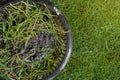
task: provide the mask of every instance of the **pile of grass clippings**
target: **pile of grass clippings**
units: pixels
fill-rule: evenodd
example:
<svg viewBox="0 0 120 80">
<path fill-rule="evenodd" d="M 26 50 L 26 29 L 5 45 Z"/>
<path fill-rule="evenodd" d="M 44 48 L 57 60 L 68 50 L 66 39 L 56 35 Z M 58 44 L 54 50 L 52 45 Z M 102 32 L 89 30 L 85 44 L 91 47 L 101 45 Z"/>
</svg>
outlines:
<svg viewBox="0 0 120 80">
<path fill-rule="evenodd" d="M 62 60 L 64 56 L 66 49 L 66 33 L 62 28 L 57 16 L 56 15 L 51 13 L 50 10 L 45 6 L 47 5 L 42 5 L 39 3 L 21 1 L 19 2 L 7 5 L 6 7 L 0 9 L 0 74 L 13 80 L 26 80 L 30 79 L 34 80 L 41 79 L 51 74 L 58 66 Z"/>
</svg>

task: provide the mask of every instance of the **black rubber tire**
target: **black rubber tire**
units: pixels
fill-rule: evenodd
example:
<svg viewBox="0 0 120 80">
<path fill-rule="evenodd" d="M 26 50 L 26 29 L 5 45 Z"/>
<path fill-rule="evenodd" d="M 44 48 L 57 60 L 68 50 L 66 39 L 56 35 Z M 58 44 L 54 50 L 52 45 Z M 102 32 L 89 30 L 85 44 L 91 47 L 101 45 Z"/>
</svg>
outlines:
<svg viewBox="0 0 120 80">
<path fill-rule="evenodd" d="M 67 48 L 64 58 L 62 62 L 56 70 L 51 74 L 42 80 L 51 80 L 61 72 L 64 68 L 68 61 L 69 60 L 72 49 L 72 37 L 70 28 L 67 21 L 65 17 L 58 9 L 55 5 L 48 0 L 29 0 L 27 1 L 31 1 L 45 3 L 51 11 L 55 12 L 59 18 L 60 22 L 61 21 L 63 29 L 66 31 L 67 31 L 67 37 L 66 35 L 67 39 Z M 0 0 L 0 8 L 5 7 L 7 4 L 17 2 L 22 0 Z"/>
</svg>

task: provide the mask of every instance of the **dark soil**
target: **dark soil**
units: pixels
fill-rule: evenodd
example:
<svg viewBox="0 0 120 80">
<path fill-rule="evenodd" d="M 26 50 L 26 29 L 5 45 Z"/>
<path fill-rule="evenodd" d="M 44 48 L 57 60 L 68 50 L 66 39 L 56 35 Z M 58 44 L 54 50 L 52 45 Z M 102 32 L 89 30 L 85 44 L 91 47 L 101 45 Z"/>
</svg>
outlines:
<svg viewBox="0 0 120 80">
<path fill-rule="evenodd" d="M 53 36 L 50 34 L 46 32 L 39 34 L 38 38 L 31 38 L 28 42 L 27 46 L 25 50 L 23 48 L 20 53 L 22 54 L 22 58 L 23 57 L 30 54 L 30 53 L 34 53 L 34 54 L 30 56 L 28 60 L 25 62 L 32 62 L 40 59 L 44 54 L 45 53 L 51 53 L 51 51 L 52 51 L 56 48 L 55 43 L 56 45 L 56 42 Z"/>
</svg>

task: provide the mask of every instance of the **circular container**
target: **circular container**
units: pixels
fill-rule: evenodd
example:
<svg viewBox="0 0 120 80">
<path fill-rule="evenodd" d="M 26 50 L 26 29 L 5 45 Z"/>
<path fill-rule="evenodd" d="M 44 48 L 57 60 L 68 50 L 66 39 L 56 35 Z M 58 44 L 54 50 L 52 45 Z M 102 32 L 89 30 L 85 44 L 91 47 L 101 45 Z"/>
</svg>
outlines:
<svg viewBox="0 0 120 80">
<path fill-rule="evenodd" d="M 66 35 L 67 39 L 67 43 L 66 46 L 67 44 L 66 52 L 63 59 L 58 68 L 56 68 L 56 70 L 48 76 L 43 79 L 44 80 L 51 80 L 52 79 L 60 73 L 64 68 L 68 61 L 69 60 L 72 48 L 72 42 L 71 31 L 67 22 L 66 18 L 65 17 L 58 9 L 53 3 L 48 0 L 29 0 L 27 1 L 38 2 L 42 4 L 43 4 L 43 3 L 47 5 L 47 6 L 50 10 L 51 11 L 55 13 L 58 17 L 61 23 L 64 30 L 67 31 L 67 37 Z M 4 7 L 10 3 L 18 2 L 22 0 L 1 0 L 0 1 L 0 8 Z M 0 76 L 0 80 L 2 79 L 3 80 L 2 76 L 1 78 Z M 24 1 L 26 0 L 23 0 Z"/>
</svg>

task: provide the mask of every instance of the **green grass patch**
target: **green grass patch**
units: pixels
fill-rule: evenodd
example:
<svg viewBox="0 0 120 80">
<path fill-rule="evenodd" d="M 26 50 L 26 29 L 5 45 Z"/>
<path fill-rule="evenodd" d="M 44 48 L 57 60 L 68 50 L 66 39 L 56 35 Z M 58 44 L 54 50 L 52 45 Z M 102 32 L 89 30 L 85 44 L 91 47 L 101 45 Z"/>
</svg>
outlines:
<svg viewBox="0 0 120 80">
<path fill-rule="evenodd" d="M 120 14 L 120 1 L 118 0 L 93 0 L 58 0 L 60 1 L 50 0 L 54 2 L 65 15 L 67 19 L 72 31 L 73 41 L 73 49 L 71 57 L 69 62 L 66 67 L 60 75 L 53 80 L 119 80 L 120 78 L 120 52 L 120 16 L 119 18 Z"/>
</svg>

